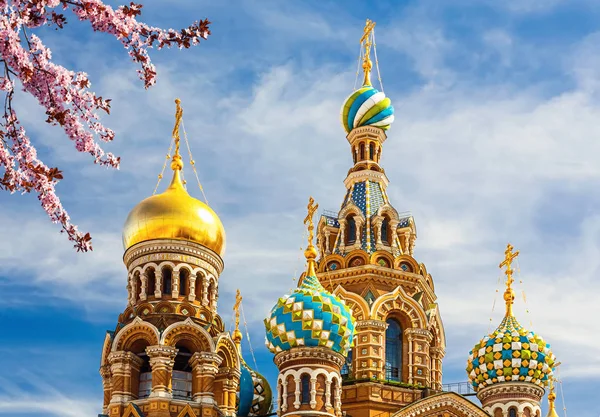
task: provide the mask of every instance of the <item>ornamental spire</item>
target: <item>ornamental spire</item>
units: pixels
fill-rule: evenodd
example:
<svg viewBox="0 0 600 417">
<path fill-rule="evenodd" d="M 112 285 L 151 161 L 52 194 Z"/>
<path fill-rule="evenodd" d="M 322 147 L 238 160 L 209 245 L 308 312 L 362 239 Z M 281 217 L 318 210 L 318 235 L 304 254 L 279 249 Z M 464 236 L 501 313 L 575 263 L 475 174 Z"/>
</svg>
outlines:
<svg viewBox="0 0 600 417">
<path fill-rule="evenodd" d="M 241 353 L 241 348 L 242 334 L 239 329 L 240 319 L 240 308 L 242 300 L 242 297 L 239 289 L 237 289 L 236 296 L 236 301 L 233 307 L 233 310 L 235 314 L 235 329 L 233 333 L 233 337 L 232 338 L 237 347 L 239 352 Z"/>
<path fill-rule="evenodd" d="M 308 263 L 306 275 L 307 277 L 312 276 L 316 276 L 315 264 L 316 262 L 315 260 L 318 254 L 316 249 L 313 244 L 314 232 L 313 216 L 315 212 L 318 208 L 318 204 L 315 204 L 314 199 L 310 196 L 307 208 L 308 214 L 304 220 L 304 224 L 308 226 L 308 245 L 304 253 Z"/>
<path fill-rule="evenodd" d="M 513 307 L 515 295 L 512 285 L 514 281 L 512 275 L 514 271 L 511 267 L 514 259 L 519 255 L 519 251 L 513 252 L 513 247 L 509 242 L 505 251 L 505 257 L 504 261 L 500 263 L 499 268 L 506 267 L 505 274 L 507 278 L 506 283 L 506 289 L 504 293 L 504 299 L 506 303 L 506 317 L 513 317 Z"/>
<path fill-rule="evenodd" d="M 363 35 L 360 40 L 360 44 L 364 46 L 365 52 L 362 65 L 364 73 L 363 86 L 371 86 L 370 74 L 372 67 L 372 62 L 370 58 L 370 51 L 372 44 L 372 38 L 373 30 L 376 24 L 376 23 L 367 18 L 363 33 Z"/>
<path fill-rule="evenodd" d="M 180 104 L 181 102 L 179 98 L 175 98 L 176 107 L 175 120 L 175 124 L 173 129 L 172 136 L 175 142 L 175 151 L 172 160 L 171 165 L 172 171 L 180 171 L 183 167 L 183 162 L 179 152 L 180 146 L 180 139 L 179 128 L 183 114 L 183 111 Z"/>
<path fill-rule="evenodd" d="M 556 395 L 554 389 L 554 378 L 550 377 L 550 385 L 549 387 L 550 391 L 548 395 L 549 410 L 547 414 L 547 417 L 558 417 L 558 415 L 555 409 L 555 405 Z"/>
</svg>

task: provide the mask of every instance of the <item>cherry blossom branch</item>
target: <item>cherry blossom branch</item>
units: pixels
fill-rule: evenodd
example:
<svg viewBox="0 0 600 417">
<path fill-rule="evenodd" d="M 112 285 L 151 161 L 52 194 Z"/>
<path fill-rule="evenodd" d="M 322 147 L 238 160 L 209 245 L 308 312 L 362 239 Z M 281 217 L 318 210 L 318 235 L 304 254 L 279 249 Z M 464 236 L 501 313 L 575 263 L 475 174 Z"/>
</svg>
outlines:
<svg viewBox="0 0 600 417">
<path fill-rule="evenodd" d="M 52 221 L 60 224 L 78 251 L 92 250 L 90 234 L 78 231 L 76 226 L 72 224 L 55 191 L 55 186 L 63 177 L 58 168 L 50 168 L 38 158 L 36 150 L 17 117 L 12 101 L 17 83 L 24 92 L 31 94 L 46 111 L 47 123 L 61 127 L 67 136 L 74 142 L 77 150 L 91 154 L 95 163 L 118 169 L 120 159 L 110 153 L 105 153 L 97 141 L 109 142 L 114 139 L 114 132 L 101 123 L 98 111 L 110 113 L 110 99 L 104 99 L 88 89 L 92 86 L 85 72 L 73 72 L 51 61 L 51 52 L 36 35 L 28 32 L 46 25 L 62 29 L 68 21 L 63 13 L 57 13 L 55 9 L 69 10 L 80 20 L 89 22 L 93 30 L 111 34 L 120 41 L 133 61 L 141 66 L 137 73 L 147 89 L 156 83 L 156 70 L 149 57 L 148 49 L 177 46 L 181 49 L 196 45 L 210 34 L 208 20 L 200 20 L 179 31 L 156 28 L 137 21 L 143 6 L 134 3 L 114 9 L 99 0 L 0 0 L 0 61 L 4 67 L 4 75 L 0 77 L 0 91 L 5 94 L 4 111 L 0 124 L 0 169 L 4 169 L 4 175 L 0 177 L 0 188 L 10 192 L 35 193 Z"/>
</svg>

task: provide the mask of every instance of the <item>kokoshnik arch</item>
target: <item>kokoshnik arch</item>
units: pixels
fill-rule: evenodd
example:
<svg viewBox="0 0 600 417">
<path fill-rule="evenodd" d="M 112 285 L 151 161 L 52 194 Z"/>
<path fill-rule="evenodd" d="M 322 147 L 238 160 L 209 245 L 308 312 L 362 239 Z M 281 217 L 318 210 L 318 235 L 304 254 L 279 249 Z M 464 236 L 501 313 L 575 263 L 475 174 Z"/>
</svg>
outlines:
<svg viewBox="0 0 600 417">
<path fill-rule="evenodd" d="M 116 329 L 107 333 L 102 351 L 100 371 L 104 388 L 103 415 L 113 417 L 168 417 L 269 416 L 276 400 L 279 417 L 323 416 L 346 417 L 541 417 L 540 403 L 548 386 L 549 417 L 556 417 L 553 370 L 558 364 L 544 339 L 522 327 L 513 314 L 514 293 L 512 263 L 517 254 L 509 244 L 500 267 L 506 270 L 506 314 L 496 331 L 480 340 L 468 355 L 467 376 L 481 406 L 456 393 L 444 391 L 442 365 L 446 347 L 444 331 L 432 277 L 414 255 L 417 232 L 413 216 L 398 213 L 385 193 L 389 183 L 380 161 L 386 134 L 394 121 L 394 109 L 389 98 L 371 85 L 375 23 L 368 20 L 361 39 L 363 82 L 342 104 L 341 121 L 350 145 L 353 163 L 344 182 L 347 190 L 338 213 L 323 212 L 315 226 L 312 219 L 318 207 L 311 197 L 305 222 L 308 228 L 307 271 L 301 275 L 297 289 L 279 299 L 265 320 L 266 343 L 280 372 L 273 393 L 267 380 L 247 365 L 241 353 L 242 334 L 239 329 L 240 292 L 234 306 L 236 324 L 234 332 L 227 332 L 217 309 L 219 277 L 224 268 L 225 230 L 218 216 L 208 205 L 190 196 L 183 183 L 179 127 L 183 113 L 178 99 L 173 135 L 172 180 L 167 189 L 140 202 L 129 214 L 123 232 L 124 262 L 128 272 L 128 305 L 118 319 Z"/>
</svg>

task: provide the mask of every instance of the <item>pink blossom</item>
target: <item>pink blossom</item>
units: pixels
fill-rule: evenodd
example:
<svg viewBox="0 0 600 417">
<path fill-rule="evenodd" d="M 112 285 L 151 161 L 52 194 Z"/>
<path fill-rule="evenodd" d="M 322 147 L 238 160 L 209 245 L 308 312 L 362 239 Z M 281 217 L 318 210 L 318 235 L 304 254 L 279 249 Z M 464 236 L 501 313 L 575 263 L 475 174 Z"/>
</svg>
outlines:
<svg viewBox="0 0 600 417">
<path fill-rule="evenodd" d="M 74 72 L 52 62 L 52 53 L 32 31 L 44 25 L 56 26 L 61 29 L 67 22 L 65 16 L 54 9 L 69 10 L 81 20 L 88 21 L 94 30 L 112 34 L 122 43 L 132 60 L 140 65 L 138 73 L 146 88 L 156 83 L 156 70 L 148 55 L 148 48 L 176 47 L 185 48 L 196 45 L 210 34 L 207 20 L 199 21 L 180 31 L 152 27 L 138 21 L 142 6 L 134 3 L 114 9 L 98 0 L 0 0 L 0 60 L 4 65 L 4 76 L 0 76 L 0 90 L 6 94 L 4 114 L 0 128 L 0 165 L 4 170 L 4 174 L 0 179 L 0 188 L 12 192 L 36 192 L 43 208 L 53 222 L 62 224 L 62 229 L 81 251 L 91 250 L 91 237 L 81 232 L 72 224 L 55 191 L 55 184 L 62 179 L 62 173 L 56 168 L 50 168 L 37 158 L 37 152 L 19 122 L 12 104 L 15 84 L 13 78 L 18 79 L 24 92 L 33 95 L 46 110 L 47 123 L 61 127 L 79 152 L 89 153 L 98 164 L 119 169 L 119 158 L 104 151 L 97 141 L 108 142 L 113 140 L 115 132 L 101 124 L 99 111 L 110 113 L 110 100 L 98 96 L 89 89 L 91 85 L 87 75 L 82 72 Z"/>
</svg>

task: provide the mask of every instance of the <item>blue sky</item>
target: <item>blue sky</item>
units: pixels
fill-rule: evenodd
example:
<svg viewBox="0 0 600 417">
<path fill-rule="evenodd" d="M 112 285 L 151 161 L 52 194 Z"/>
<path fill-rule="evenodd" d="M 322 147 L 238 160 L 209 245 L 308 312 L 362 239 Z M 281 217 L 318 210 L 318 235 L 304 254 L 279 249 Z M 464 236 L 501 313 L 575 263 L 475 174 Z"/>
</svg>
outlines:
<svg viewBox="0 0 600 417">
<path fill-rule="evenodd" d="M 191 1 L 146 2 L 142 18 L 152 25 L 178 28 L 208 16 L 213 35 L 199 47 L 185 51 L 152 51 L 159 74 L 158 84 L 146 92 L 120 43 L 71 19 L 65 30 L 42 33 L 57 63 L 89 73 L 94 91 L 113 100 L 112 114 L 104 121 L 118 133 L 115 142 L 106 147 L 123 158 L 120 172 L 94 166 L 58 130 L 43 123 L 45 117 L 36 102 L 20 94 L 16 99 L 24 124 L 46 162 L 66 172 L 58 189 L 74 221 L 93 235 L 95 252 L 78 255 L 47 219 L 34 196 L 0 194 L 0 292 L 2 296 L 0 347 L 0 416 L 89 416 L 101 411 L 102 389 L 98 370 L 103 336 L 126 306 L 126 271 L 122 263 L 121 228 L 131 207 L 152 193 L 168 147 L 176 97 L 183 99 L 185 125 L 208 201 L 221 217 L 227 231 L 228 245 L 220 286 L 219 311 L 229 324 L 234 291 L 240 287 L 259 370 L 274 381 L 276 370 L 263 344 L 262 320 L 278 297 L 291 288 L 302 269 L 303 221 L 307 197 L 312 194 L 323 209 L 337 210 L 344 194 L 343 180 L 352 160 L 339 120 L 339 108 L 354 86 L 359 40 L 366 17 L 376 21 L 377 52 L 386 93 L 393 101 L 397 117 L 384 148 L 383 163 L 391 182 L 388 193 L 397 211 L 412 211 L 419 231 L 415 256 L 433 276 L 448 341 L 443 382 L 466 381 L 464 369 L 469 348 L 502 319 L 501 297 L 494 298 L 501 273 L 497 266 L 509 241 L 520 251 L 518 292 L 525 291 L 527 304 L 517 303 L 517 318 L 551 343 L 560 361 L 567 412 L 578 417 L 596 417 L 600 412 L 591 390 L 600 383 L 598 304 L 593 301 L 600 288 L 598 279 L 600 239 L 600 141 L 600 3 L 587 0 L 492 0 L 340 2 L 324 1 L 286 2 L 266 0 L 225 2 Z"/>
</svg>

